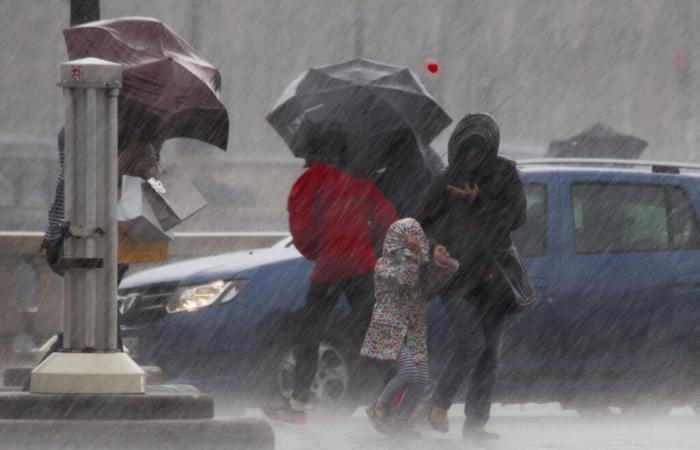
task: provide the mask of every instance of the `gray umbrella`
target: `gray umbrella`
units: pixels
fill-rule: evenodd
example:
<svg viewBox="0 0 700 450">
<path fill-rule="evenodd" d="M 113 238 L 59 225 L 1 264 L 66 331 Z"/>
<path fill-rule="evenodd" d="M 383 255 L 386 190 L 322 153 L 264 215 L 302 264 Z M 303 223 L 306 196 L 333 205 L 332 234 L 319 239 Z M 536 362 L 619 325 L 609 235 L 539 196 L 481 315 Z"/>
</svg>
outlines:
<svg viewBox="0 0 700 450">
<path fill-rule="evenodd" d="M 547 152 L 547 156 L 558 157 L 599 158 L 628 159 L 638 159 L 648 145 L 646 141 L 631 135 L 623 135 L 602 124 L 597 124 L 589 129 L 568 139 L 559 141 L 552 141 Z"/>
<path fill-rule="evenodd" d="M 309 133 L 324 126 L 361 138 L 408 127 L 421 142 L 429 143 L 451 123 L 451 119 L 429 94 L 416 76 L 408 69 L 363 59 L 356 59 L 344 63 L 308 70 L 289 85 L 267 119 L 297 157 L 305 158 Z"/>
</svg>

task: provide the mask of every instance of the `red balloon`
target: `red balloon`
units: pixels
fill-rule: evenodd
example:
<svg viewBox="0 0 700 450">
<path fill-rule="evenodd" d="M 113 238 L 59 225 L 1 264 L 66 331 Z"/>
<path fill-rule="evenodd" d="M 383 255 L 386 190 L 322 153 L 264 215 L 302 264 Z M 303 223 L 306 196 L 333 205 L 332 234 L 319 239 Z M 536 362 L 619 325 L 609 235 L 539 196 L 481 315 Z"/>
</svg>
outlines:
<svg viewBox="0 0 700 450">
<path fill-rule="evenodd" d="M 439 66 L 437 62 L 433 61 L 426 63 L 426 68 L 429 73 L 434 74 L 438 72 L 439 70 Z"/>
</svg>

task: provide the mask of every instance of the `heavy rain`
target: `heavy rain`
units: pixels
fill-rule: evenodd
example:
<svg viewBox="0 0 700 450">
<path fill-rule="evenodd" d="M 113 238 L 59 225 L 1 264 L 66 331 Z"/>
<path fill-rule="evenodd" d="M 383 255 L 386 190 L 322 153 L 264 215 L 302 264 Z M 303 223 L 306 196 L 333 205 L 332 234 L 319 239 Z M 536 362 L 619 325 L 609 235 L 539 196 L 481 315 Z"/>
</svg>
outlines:
<svg viewBox="0 0 700 450">
<path fill-rule="evenodd" d="M 700 111 L 696 103 L 700 88 L 700 2 L 691 0 L 0 0 L 0 56 L 0 449 L 504 449 L 700 449 Z"/>
</svg>

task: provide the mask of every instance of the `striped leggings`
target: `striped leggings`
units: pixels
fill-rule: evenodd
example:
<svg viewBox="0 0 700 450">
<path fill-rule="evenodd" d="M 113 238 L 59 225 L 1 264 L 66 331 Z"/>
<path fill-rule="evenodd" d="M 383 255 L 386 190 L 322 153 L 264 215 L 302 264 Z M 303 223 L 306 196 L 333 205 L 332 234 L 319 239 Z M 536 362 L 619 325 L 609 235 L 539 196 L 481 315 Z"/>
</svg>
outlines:
<svg viewBox="0 0 700 450">
<path fill-rule="evenodd" d="M 412 354 L 406 345 L 402 344 L 397 362 L 398 374 L 388 382 L 378 401 L 386 406 L 390 406 L 394 401 L 399 393 L 403 390 L 403 398 L 396 415 L 401 418 L 407 418 L 412 415 L 419 403 L 422 397 L 429 380 L 428 375 L 428 367 L 427 362 L 416 362 Z"/>
</svg>

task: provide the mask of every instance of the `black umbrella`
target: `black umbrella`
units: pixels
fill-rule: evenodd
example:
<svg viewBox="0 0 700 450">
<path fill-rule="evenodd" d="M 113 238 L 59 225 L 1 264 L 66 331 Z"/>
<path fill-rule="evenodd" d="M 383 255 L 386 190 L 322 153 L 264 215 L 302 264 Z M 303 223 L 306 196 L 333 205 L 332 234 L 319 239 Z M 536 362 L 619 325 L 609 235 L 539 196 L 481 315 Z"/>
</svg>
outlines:
<svg viewBox="0 0 700 450">
<path fill-rule="evenodd" d="M 297 157 L 306 158 L 310 135 L 325 127 L 353 136 L 357 136 L 360 141 L 370 136 L 401 129 L 409 128 L 421 142 L 429 143 L 451 123 L 451 119 L 429 94 L 416 76 L 408 69 L 362 59 L 357 59 L 344 63 L 308 70 L 289 85 L 267 119 Z"/>
<path fill-rule="evenodd" d="M 632 135 L 623 135 L 602 124 L 597 124 L 585 131 L 566 140 L 551 142 L 547 152 L 547 156 L 556 157 L 599 158 L 628 159 L 638 159 L 649 143 Z"/>
</svg>

